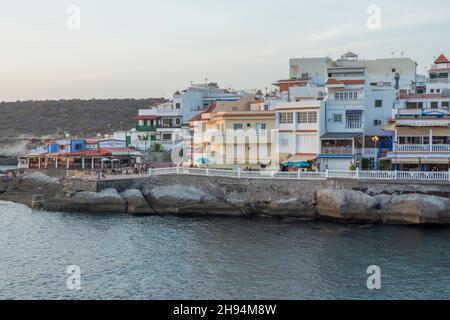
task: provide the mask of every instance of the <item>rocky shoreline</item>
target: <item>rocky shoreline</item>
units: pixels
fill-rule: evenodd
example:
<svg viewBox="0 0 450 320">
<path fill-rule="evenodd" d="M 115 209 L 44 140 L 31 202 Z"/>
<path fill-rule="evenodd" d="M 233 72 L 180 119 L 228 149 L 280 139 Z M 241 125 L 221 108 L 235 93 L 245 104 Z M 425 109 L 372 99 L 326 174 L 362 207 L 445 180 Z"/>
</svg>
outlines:
<svg viewBox="0 0 450 320">
<path fill-rule="evenodd" d="M 223 178 L 186 176 L 163 176 L 138 179 L 97 181 L 76 181 L 50 176 L 40 172 L 29 172 L 23 176 L 7 182 L 3 179 L 0 183 L 0 200 L 11 201 L 51 211 L 98 213 L 125 213 L 141 215 L 213 216 L 291 218 L 311 220 L 322 220 L 360 224 L 433 225 L 450 225 L 450 183 L 397 183 L 345 180 L 307 181 L 242 180 Z M 44 203 L 32 204 L 32 197 L 36 194 L 44 195 Z"/>
</svg>

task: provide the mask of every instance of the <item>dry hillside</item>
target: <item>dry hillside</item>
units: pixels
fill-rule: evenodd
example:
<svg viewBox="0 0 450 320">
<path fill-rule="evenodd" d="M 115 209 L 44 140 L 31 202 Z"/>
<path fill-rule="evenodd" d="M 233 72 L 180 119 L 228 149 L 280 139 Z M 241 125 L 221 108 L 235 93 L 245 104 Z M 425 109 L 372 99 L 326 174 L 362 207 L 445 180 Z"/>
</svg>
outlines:
<svg viewBox="0 0 450 320">
<path fill-rule="evenodd" d="M 153 103 L 164 101 L 160 99 L 117 99 L 101 100 L 94 99 L 90 100 L 72 100 L 0 102 L 0 156 L 15 156 L 24 152 L 31 146 L 38 143 L 43 139 L 63 136 L 64 132 L 68 132 L 73 136 L 92 136 L 98 133 L 107 133 L 122 129 L 128 129 L 135 126 L 135 118 L 139 109 L 144 108 Z"/>
</svg>

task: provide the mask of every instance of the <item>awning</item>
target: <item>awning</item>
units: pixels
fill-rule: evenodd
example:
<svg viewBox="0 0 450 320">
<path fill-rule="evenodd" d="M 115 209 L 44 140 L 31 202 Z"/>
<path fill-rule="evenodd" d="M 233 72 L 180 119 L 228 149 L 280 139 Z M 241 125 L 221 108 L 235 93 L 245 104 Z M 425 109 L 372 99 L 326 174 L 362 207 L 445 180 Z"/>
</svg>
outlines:
<svg viewBox="0 0 450 320">
<path fill-rule="evenodd" d="M 153 120 L 161 118 L 160 116 L 138 116 L 134 119 L 139 120 Z"/>
<path fill-rule="evenodd" d="M 389 131 L 395 131 L 395 123 L 393 122 L 391 122 L 387 124 L 383 127 L 384 130 Z"/>
<path fill-rule="evenodd" d="M 362 133 L 327 133 L 320 138 L 323 140 L 350 140 L 362 136 Z"/>
<path fill-rule="evenodd" d="M 398 128 L 400 126 L 407 127 L 449 127 L 450 123 L 448 120 L 397 120 L 395 124 Z"/>
<path fill-rule="evenodd" d="M 312 165 L 308 162 L 314 161 L 318 158 L 316 154 L 297 154 L 292 156 L 282 163 L 283 166 L 290 167 L 309 167 Z"/>
<path fill-rule="evenodd" d="M 450 159 L 448 158 L 390 158 L 393 164 L 446 164 L 450 164 Z M 387 160 L 387 158 L 386 158 L 382 160 Z"/>
</svg>

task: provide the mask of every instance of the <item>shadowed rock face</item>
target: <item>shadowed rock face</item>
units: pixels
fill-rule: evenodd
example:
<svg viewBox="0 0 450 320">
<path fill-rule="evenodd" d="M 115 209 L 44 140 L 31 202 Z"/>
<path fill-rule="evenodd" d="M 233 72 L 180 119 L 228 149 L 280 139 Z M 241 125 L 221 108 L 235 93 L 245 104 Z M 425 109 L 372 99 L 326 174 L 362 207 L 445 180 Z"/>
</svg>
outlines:
<svg viewBox="0 0 450 320">
<path fill-rule="evenodd" d="M 318 203 L 317 207 L 318 213 L 320 218 L 335 219 L 353 222 L 388 223 L 393 224 L 446 224 L 450 223 L 450 199 L 441 197 L 420 194 L 396 195 L 390 196 L 386 195 L 370 196 L 359 191 L 353 191 L 330 189 L 327 189 L 318 191 Z"/>
<path fill-rule="evenodd" d="M 372 222 L 376 222 L 380 221 L 379 213 L 377 210 L 378 202 L 375 197 L 370 196 L 359 191 L 328 189 L 318 190 L 317 195 L 318 202 L 317 207 L 319 217 L 349 221 Z"/>
</svg>

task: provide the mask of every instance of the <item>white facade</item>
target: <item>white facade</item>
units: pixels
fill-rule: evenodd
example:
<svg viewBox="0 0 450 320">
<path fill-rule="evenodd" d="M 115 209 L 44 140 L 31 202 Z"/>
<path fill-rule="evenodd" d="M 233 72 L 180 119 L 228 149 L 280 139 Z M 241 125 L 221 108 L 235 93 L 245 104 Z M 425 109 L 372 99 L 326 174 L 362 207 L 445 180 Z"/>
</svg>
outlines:
<svg viewBox="0 0 450 320">
<path fill-rule="evenodd" d="M 282 155 L 309 154 L 317 156 L 320 151 L 320 137 L 324 130 L 323 119 L 324 101 L 310 99 L 312 100 L 304 100 L 296 102 L 280 102 L 275 105 L 276 117 L 276 127 L 279 131 L 279 153 Z"/>
<path fill-rule="evenodd" d="M 399 84 L 399 89 L 407 93 L 411 91 L 416 82 L 417 66 L 416 62 L 409 58 L 388 58 L 386 59 L 362 60 L 338 60 L 337 64 L 343 67 L 362 67 L 367 69 L 367 80 L 369 84 L 380 83 L 390 83 L 393 88 L 396 82 L 395 77 L 397 73 L 400 77 Z"/>
<path fill-rule="evenodd" d="M 220 89 L 216 83 L 210 83 L 208 84 L 193 84 L 187 89 L 178 95 L 174 96 L 174 102 L 179 103 L 182 111 L 183 123 L 186 124 L 195 116 L 207 108 L 212 103 L 219 100 L 222 101 L 237 101 L 242 97 L 250 94 L 243 92 L 232 92 L 226 89 Z"/>
<path fill-rule="evenodd" d="M 307 75 L 311 80 L 312 83 L 318 85 L 324 85 L 327 77 L 326 69 L 333 66 L 333 62 L 331 58 L 327 57 L 321 57 L 317 58 L 300 58 L 290 59 L 290 79 L 299 79 L 303 78 Z"/>
</svg>

